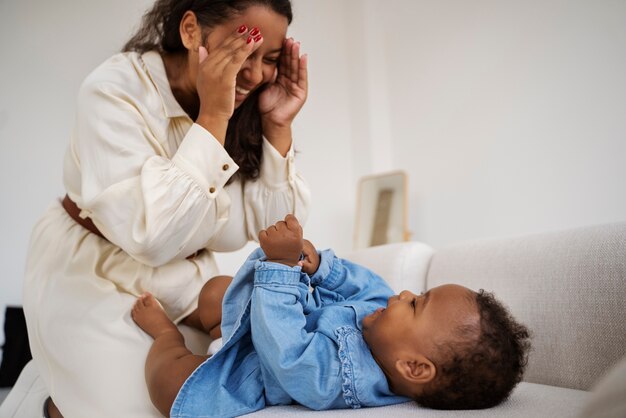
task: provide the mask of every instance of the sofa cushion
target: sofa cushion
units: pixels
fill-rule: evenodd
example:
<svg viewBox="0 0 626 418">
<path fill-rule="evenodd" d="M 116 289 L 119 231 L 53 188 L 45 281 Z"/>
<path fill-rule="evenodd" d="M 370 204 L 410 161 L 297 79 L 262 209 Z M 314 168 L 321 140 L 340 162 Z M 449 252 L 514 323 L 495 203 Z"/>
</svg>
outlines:
<svg viewBox="0 0 626 418">
<path fill-rule="evenodd" d="M 417 242 L 405 242 L 372 247 L 352 252 L 341 256 L 370 269 L 385 279 L 396 293 L 406 289 L 418 293 L 424 291 L 429 263 L 434 251 L 430 246 Z"/>
<path fill-rule="evenodd" d="M 491 417 L 524 418 L 533 417 L 537 418 L 576 417 L 589 396 L 589 392 L 530 383 L 522 382 L 514 391 L 509 400 L 494 408 L 484 410 L 466 411 L 442 411 L 423 408 L 412 402 L 377 408 L 367 408 L 351 410 L 312 411 L 300 406 L 284 406 L 270 407 L 250 415 L 252 417 L 269 417 L 274 418 L 291 417 L 295 414 L 316 417 L 346 417 L 350 416 L 362 418 L 366 417 L 379 418 L 383 417 L 396 418 L 401 417 L 440 418 L 473 417 L 480 418 Z"/>
<path fill-rule="evenodd" d="M 433 257 L 427 277 L 427 288 L 450 282 L 457 283 L 476 290 L 482 288 L 491 291 L 510 308 L 515 317 L 528 326 L 533 334 L 533 347 L 525 381 L 588 390 L 597 379 L 626 353 L 626 229 L 626 222 L 608 225 L 576 229 L 562 232 L 545 233 L 515 238 L 485 240 L 461 244 L 438 250 Z"/>
<path fill-rule="evenodd" d="M 582 418 L 622 418 L 626 417 L 626 356 L 621 361 L 606 374 L 595 386 L 580 416 Z"/>
</svg>

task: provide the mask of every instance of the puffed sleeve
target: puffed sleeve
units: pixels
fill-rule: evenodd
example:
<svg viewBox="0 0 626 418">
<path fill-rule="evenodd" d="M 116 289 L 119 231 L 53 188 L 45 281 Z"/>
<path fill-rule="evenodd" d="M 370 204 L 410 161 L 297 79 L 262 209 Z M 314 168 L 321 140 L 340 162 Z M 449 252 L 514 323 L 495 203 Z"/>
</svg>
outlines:
<svg viewBox="0 0 626 418">
<path fill-rule="evenodd" d="M 294 214 L 303 226 L 308 216 L 308 212 L 310 201 L 310 191 L 304 180 L 296 171 L 295 158 L 295 153 L 292 146 L 284 158 L 270 143 L 267 139 L 263 137 L 263 158 L 260 171 L 260 178 L 256 181 L 249 181 L 244 184 L 244 207 L 249 239 L 258 241 L 258 232 L 270 226 L 283 219 L 288 214 Z"/>
<path fill-rule="evenodd" d="M 174 155 L 169 159 L 163 147 L 164 139 L 156 137 L 145 118 L 155 117 L 145 108 L 142 98 L 134 97 L 132 90 L 121 83 L 112 83 L 88 78 L 79 91 L 77 106 L 77 118 L 69 155 L 80 168 L 80 195 L 71 197 L 78 200 L 82 209 L 81 217 L 89 216 L 105 237 L 136 259 L 150 266 L 160 266 L 177 257 L 183 257 L 202 247 L 228 217 L 228 198 L 220 193 L 228 180 L 238 168 L 220 143 L 205 129 L 194 123 L 187 132 Z"/>
</svg>

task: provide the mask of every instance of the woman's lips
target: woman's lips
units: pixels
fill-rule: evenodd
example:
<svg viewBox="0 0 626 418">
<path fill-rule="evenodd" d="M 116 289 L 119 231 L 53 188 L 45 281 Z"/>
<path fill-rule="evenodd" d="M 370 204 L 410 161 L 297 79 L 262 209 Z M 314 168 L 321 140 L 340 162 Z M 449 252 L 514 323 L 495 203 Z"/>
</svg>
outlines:
<svg viewBox="0 0 626 418">
<path fill-rule="evenodd" d="M 244 87 L 236 86 L 235 89 L 236 96 L 236 100 L 243 101 L 241 100 L 245 99 L 250 92 L 252 90 L 246 89 L 242 88 Z"/>
</svg>

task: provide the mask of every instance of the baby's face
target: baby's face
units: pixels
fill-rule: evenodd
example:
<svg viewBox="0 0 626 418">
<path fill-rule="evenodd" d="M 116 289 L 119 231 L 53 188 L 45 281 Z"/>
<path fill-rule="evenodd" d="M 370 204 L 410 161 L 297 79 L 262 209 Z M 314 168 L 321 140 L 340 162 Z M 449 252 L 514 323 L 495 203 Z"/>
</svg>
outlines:
<svg viewBox="0 0 626 418">
<path fill-rule="evenodd" d="M 400 353 L 407 350 L 416 350 L 421 354 L 431 358 L 436 349 L 436 343 L 450 340 L 454 335 L 454 331 L 457 326 L 464 324 L 476 324 L 480 319 L 475 302 L 475 293 L 467 288 L 457 285 L 448 284 L 433 288 L 424 294 L 416 295 L 408 291 L 403 291 L 398 295 L 390 297 L 387 304 L 387 308 L 379 308 L 373 313 L 365 317 L 362 322 L 363 336 L 374 356 L 381 366 L 391 366 Z"/>
</svg>

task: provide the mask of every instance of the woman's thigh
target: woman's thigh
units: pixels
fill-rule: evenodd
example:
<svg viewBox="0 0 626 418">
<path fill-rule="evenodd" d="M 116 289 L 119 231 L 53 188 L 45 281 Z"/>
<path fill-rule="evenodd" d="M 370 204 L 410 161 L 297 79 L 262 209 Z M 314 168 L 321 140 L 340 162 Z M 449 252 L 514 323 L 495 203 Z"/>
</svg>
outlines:
<svg viewBox="0 0 626 418">
<path fill-rule="evenodd" d="M 121 290 L 105 276 L 107 267 L 101 262 L 107 258 L 96 248 L 91 252 L 87 246 L 99 244 L 86 241 L 98 238 L 82 231 L 77 224 L 58 222 L 43 223 L 36 226 L 31 242 L 24 284 L 24 306 L 28 327 L 32 354 L 38 369 L 54 401 L 66 418 L 79 417 L 157 417 L 161 416 L 150 400 L 145 380 L 144 366 L 152 341 L 133 321 L 129 314 L 136 297 Z"/>
</svg>

